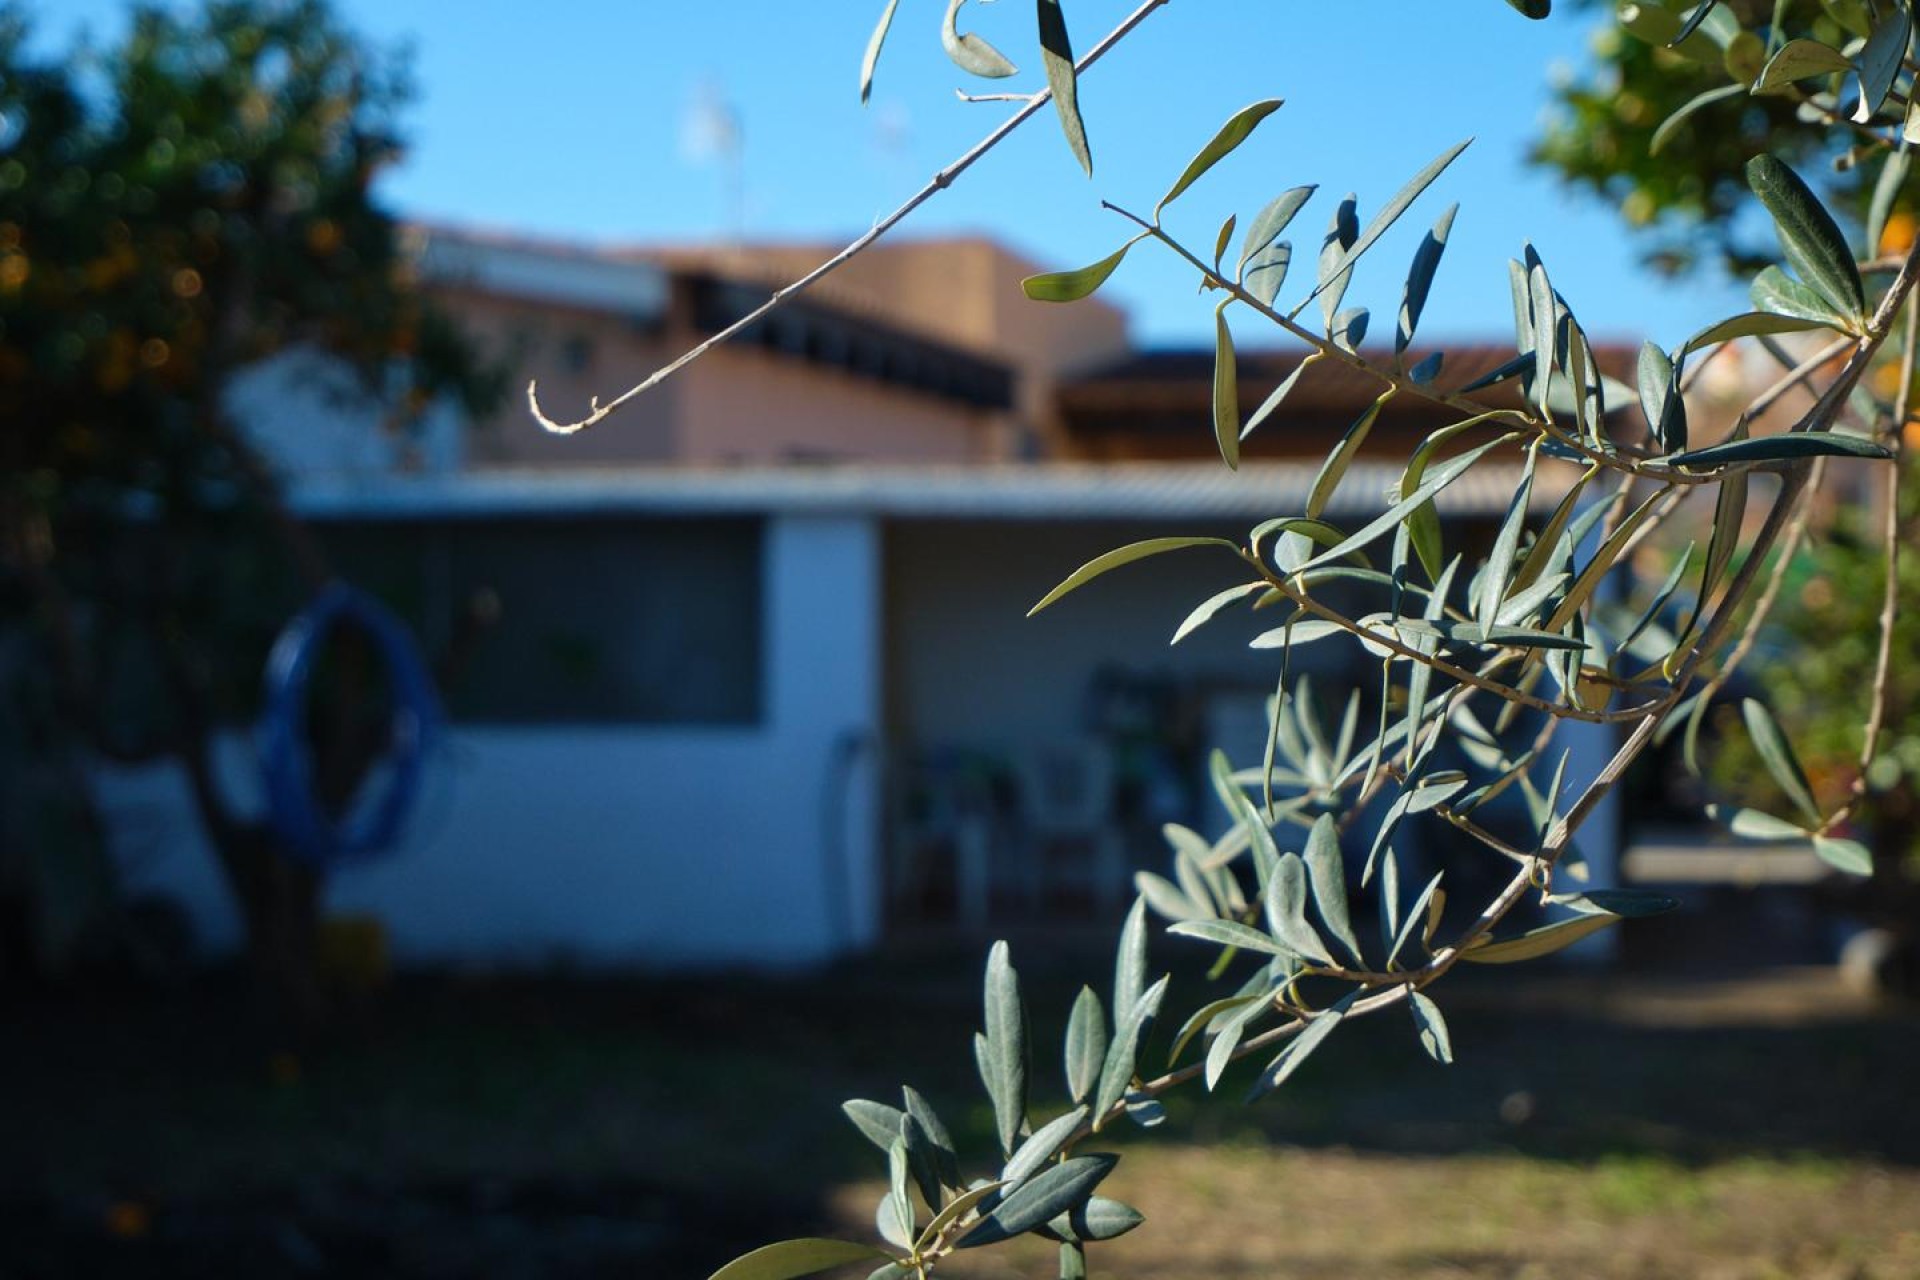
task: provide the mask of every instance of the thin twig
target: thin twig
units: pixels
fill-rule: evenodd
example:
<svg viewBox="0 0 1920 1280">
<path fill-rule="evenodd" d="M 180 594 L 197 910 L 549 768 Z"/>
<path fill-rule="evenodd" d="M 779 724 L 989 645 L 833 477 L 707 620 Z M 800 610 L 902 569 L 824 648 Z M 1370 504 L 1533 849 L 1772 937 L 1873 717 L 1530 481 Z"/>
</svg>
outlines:
<svg viewBox="0 0 1920 1280">
<path fill-rule="evenodd" d="M 556 434 L 573 434 L 594 425 L 646 391 L 659 384 L 719 344 L 728 341 L 865 250 L 976 163 L 1052 99 L 1051 88 L 1043 88 L 1030 96 L 1019 95 L 1025 104 L 960 157 L 935 174 L 918 192 L 831 258 L 777 291 L 751 312 L 700 343 L 604 405 L 597 396 L 590 400 L 590 414 L 576 422 L 561 423 L 548 416 L 540 405 L 536 381 L 530 382 L 527 391 L 530 412 L 543 429 Z M 1145 0 L 1076 63 L 1076 75 L 1090 68 L 1156 10 L 1171 0 Z"/>
<path fill-rule="evenodd" d="M 1549 436 L 1562 445 L 1603 466 L 1633 475 L 1684 484 L 1712 483 L 1717 477 L 1711 474 L 1694 474 L 1644 466 L 1632 456 L 1599 450 L 1553 423 L 1517 408 L 1489 406 L 1458 392 L 1445 392 L 1432 385 L 1419 382 L 1401 370 L 1380 367 L 1357 352 L 1348 350 L 1249 293 L 1239 282 L 1223 276 L 1157 225 L 1121 206 L 1103 200 L 1103 206 L 1134 223 L 1200 271 L 1206 281 L 1324 355 L 1378 379 L 1393 389 L 1473 416 L 1506 421 Z"/>
<path fill-rule="evenodd" d="M 1900 557 L 1900 522 L 1899 507 L 1905 432 L 1916 374 L 1916 357 L 1920 355 L 1920 305 L 1909 304 L 1889 446 L 1895 456 L 1888 466 L 1883 497 L 1883 596 L 1870 711 L 1856 773 L 1847 802 L 1823 824 L 1823 830 L 1831 830 L 1849 821 L 1868 791 L 1868 772 L 1876 756 L 1888 711 L 1892 652 L 1897 618 Z"/>
</svg>

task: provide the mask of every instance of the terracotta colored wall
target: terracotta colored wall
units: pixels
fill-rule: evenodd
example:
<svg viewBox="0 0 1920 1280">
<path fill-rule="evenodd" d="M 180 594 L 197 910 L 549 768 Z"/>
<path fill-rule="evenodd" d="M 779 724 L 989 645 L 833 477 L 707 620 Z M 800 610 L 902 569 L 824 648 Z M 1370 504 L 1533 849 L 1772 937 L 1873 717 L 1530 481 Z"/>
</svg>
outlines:
<svg viewBox="0 0 1920 1280">
<path fill-rule="evenodd" d="M 635 383 L 671 356 L 670 342 L 658 331 L 639 329 L 619 317 L 441 289 L 439 299 L 494 359 L 503 359 L 511 370 L 506 398 L 493 414 L 473 426 L 468 457 L 474 465 L 533 465 L 576 466 L 615 462 L 664 462 L 677 454 L 683 389 L 670 380 L 593 429 L 567 438 L 542 431 L 530 416 L 524 392 L 529 378 L 539 379 L 542 403 L 550 415 L 563 420 L 585 414 L 590 396 L 607 399 Z"/>
<path fill-rule="evenodd" d="M 678 461 L 713 464 L 849 460 L 908 462 L 984 461 L 993 423 L 997 417 L 951 401 L 890 386 L 772 352 L 744 347 L 717 349 L 682 373 L 676 428 Z"/>
</svg>

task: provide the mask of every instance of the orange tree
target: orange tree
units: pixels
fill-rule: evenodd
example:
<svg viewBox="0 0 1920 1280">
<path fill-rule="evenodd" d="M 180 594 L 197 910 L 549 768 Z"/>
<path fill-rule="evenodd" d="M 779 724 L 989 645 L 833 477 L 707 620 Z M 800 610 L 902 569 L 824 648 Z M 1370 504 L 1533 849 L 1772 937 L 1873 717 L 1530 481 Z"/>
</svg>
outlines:
<svg viewBox="0 0 1920 1280">
<path fill-rule="evenodd" d="M 415 291 L 392 218 L 374 198 L 373 180 L 400 155 L 396 113 L 407 97 L 402 65 L 344 30 L 322 0 L 224 0 L 191 17 L 156 6 L 137 8 L 124 41 L 103 51 L 37 59 L 17 14 L 0 16 L 0 421 L 0 624 L 28 656 L 8 669 L 26 714 L 18 730 L 31 757 L 177 758 L 191 777 L 201 819 L 246 922 L 248 951 L 270 990 L 308 1004 L 318 876 L 284 856 L 265 827 L 228 811 L 213 772 L 215 738 L 250 710 L 271 633 L 331 574 L 323 551 L 280 503 L 270 471 L 221 406 L 234 372 L 296 342 L 329 351 L 383 389 L 400 380 L 394 430 L 435 394 L 488 398 L 492 376 Z M 352 738 L 319 758 L 322 790 L 344 796 L 370 757 Z"/>
</svg>

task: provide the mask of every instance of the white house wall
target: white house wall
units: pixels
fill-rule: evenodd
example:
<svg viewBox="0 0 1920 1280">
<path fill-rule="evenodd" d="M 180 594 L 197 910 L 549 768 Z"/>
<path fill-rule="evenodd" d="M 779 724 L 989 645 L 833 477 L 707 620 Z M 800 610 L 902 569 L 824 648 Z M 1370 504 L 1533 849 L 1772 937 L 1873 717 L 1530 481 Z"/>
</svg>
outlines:
<svg viewBox="0 0 1920 1280">
<path fill-rule="evenodd" d="M 1245 527 L 1191 519 L 1182 523 L 901 521 L 890 528 L 888 546 L 890 724 L 904 743 L 925 746 L 1009 747 L 1071 738 L 1084 733 L 1085 698 L 1090 678 L 1104 664 L 1139 673 L 1162 673 L 1208 688 L 1261 695 L 1271 690 L 1278 656 L 1248 651 L 1246 641 L 1276 622 L 1242 613 L 1227 615 L 1173 647 L 1168 641 L 1193 605 L 1245 577 L 1232 556 L 1218 549 L 1191 549 L 1136 562 L 1095 581 L 1031 619 L 1026 610 L 1077 566 L 1126 542 L 1174 534 L 1244 535 Z M 1311 672 L 1320 655 L 1303 648 L 1295 668 Z"/>
<path fill-rule="evenodd" d="M 762 660 L 767 664 L 763 723 L 744 728 L 458 727 L 450 734 L 409 843 L 390 859 L 335 875 L 328 889 L 329 910 L 378 916 L 402 962 L 523 965 L 551 963 L 780 968 L 814 964 L 871 941 L 877 932 L 876 791 L 880 563 L 874 522 L 863 516 L 774 517 L 766 523 Z M 135 888 L 161 888 L 186 904 L 209 948 L 229 948 L 239 941 L 238 919 L 204 848 L 179 770 L 156 767 L 101 774 L 102 798 Z M 249 762 L 236 748 L 226 770 L 243 791 Z"/>
</svg>

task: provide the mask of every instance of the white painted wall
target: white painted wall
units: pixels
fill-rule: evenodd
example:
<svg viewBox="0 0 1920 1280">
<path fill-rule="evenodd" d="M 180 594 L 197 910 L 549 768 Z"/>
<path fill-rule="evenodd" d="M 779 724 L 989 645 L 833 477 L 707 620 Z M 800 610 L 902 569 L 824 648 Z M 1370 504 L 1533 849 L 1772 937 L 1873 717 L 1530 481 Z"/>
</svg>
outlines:
<svg viewBox="0 0 1920 1280">
<path fill-rule="evenodd" d="M 879 557 L 876 527 L 867 517 L 803 516 L 768 520 L 764 582 L 765 721 L 751 729 L 461 727 L 451 734 L 407 846 L 389 860 L 336 875 L 328 895 L 330 910 L 378 915 L 402 962 L 533 965 L 561 960 L 586 964 L 785 968 L 819 963 L 877 937 L 879 901 L 875 767 L 879 714 Z M 135 887 L 164 889 L 187 905 L 208 945 L 228 948 L 239 940 L 238 921 L 200 835 L 178 769 L 103 770 L 101 790 L 118 852 Z M 223 766 L 242 791 L 251 767 L 238 742 Z M 842 805 L 836 840 L 824 806 Z M 862 749 L 837 761 L 842 742 Z"/>
<path fill-rule="evenodd" d="M 221 397 L 224 409 L 281 473 L 304 477 L 385 476 L 397 473 L 447 474 L 461 469 L 464 461 L 465 422 L 459 408 L 445 400 L 429 406 L 417 419 L 401 425 L 390 400 L 372 393 L 340 358 L 313 347 L 296 345 L 259 361 L 236 374 Z"/>
</svg>

